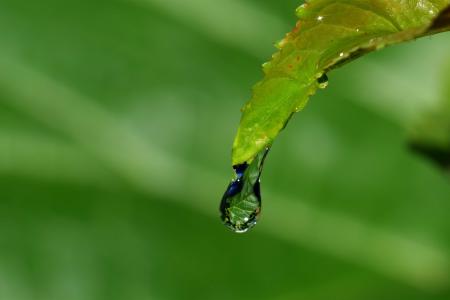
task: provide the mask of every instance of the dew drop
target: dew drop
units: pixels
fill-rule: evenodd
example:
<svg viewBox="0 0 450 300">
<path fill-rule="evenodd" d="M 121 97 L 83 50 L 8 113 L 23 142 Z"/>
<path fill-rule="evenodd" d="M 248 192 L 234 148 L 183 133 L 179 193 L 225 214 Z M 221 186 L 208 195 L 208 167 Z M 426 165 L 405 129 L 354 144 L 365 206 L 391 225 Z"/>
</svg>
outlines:
<svg viewBox="0 0 450 300">
<path fill-rule="evenodd" d="M 301 5 L 296 9 L 296 14 L 298 18 L 302 19 L 306 14 L 307 3 L 306 5 L 306 3 Z"/>
<path fill-rule="evenodd" d="M 317 79 L 318 85 L 319 88 L 321 89 L 325 89 L 328 85 L 328 76 L 325 74 L 322 75 L 322 76 Z"/>
<path fill-rule="evenodd" d="M 243 233 L 255 226 L 258 220 L 261 210 L 260 176 L 265 158 L 270 148 L 266 148 L 257 155 L 250 164 L 245 163 L 233 167 L 235 171 L 236 175 L 225 191 L 220 204 L 220 208 L 221 218 L 225 226 L 237 233 Z"/>
</svg>

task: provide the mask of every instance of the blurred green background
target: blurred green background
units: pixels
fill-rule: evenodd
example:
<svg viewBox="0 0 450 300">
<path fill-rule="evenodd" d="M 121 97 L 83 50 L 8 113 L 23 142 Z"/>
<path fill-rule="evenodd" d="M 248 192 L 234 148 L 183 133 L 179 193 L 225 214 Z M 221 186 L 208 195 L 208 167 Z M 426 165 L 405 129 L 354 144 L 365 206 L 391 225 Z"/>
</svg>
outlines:
<svg viewBox="0 0 450 300">
<path fill-rule="evenodd" d="M 240 116 L 239 109 L 250 96 L 251 86 L 262 77 L 260 65 L 274 52 L 273 46 L 295 23 L 294 11 L 300 1 L 212 0 L 40 0 L 0 0 L 0 300 L 190 299 L 450 299 L 450 185 L 447 177 L 430 162 L 410 152 L 406 145 L 409 129 L 422 113 L 450 96 L 450 32 L 376 52 L 329 74 L 330 87 L 314 96 L 305 110 L 297 115 L 273 146 L 262 178 L 263 212 L 259 225 L 247 235 L 236 235 L 220 224 L 217 205 L 231 176 L 230 149 Z"/>
</svg>

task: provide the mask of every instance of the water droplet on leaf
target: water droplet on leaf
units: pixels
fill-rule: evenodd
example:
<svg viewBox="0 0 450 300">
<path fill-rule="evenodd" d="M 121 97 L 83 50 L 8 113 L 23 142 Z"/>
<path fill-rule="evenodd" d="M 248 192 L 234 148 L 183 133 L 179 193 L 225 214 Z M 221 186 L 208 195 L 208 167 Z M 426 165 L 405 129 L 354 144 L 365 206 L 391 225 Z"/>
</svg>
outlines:
<svg viewBox="0 0 450 300">
<path fill-rule="evenodd" d="M 221 218 L 224 224 L 234 232 L 241 233 L 247 232 L 251 228 L 257 223 L 261 209 L 260 177 L 262 170 L 264 160 L 270 148 L 266 148 L 257 155 L 250 164 L 245 163 L 240 165 L 234 166 L 236 176 L 229 185 L 223 196 L 220 205 Z"/>
<path fill-rule="evenodd" d="M 306 12 L 307 5 L 306 3 L 301 5 L 296 9 L 296 13 L 297 17 L 301 19 L 301 18 L 305 16 Z"/>
<path fill-rule="evenodd" d="M 328 76 L 325 74 L 322 75 L 322 76 L 317 79 L 318 85 L 319 88 L 321 89 L 325 89 L 328 85 Z"/>
</svg>

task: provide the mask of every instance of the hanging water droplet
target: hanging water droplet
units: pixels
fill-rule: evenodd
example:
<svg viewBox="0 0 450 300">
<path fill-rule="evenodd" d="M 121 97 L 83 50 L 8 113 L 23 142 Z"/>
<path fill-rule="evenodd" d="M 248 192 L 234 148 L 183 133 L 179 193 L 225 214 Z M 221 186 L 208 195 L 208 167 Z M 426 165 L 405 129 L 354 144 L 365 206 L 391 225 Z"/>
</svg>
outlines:
<svg viewBox="0 0 450 300">
<path fill-rule="evenodd" d="M 322 76 L 317 79 L 318 85 L 319 88 L 321 89 L 325 89 L 328 85 L 328 76 L 325 74 L 322 75 Z"/>
<path fill-rule="evenodd" d="M 246 232 L 256 224 L 261 210 L 260 177 L 262 170 L 264 160 L 270 148 L 266 148 L 257 155 L 250 164 L 245 163 L 241 165 L 234 166 L 236 177 L 229 185 L 223 196 L 220 205 L 221 218 L 224 224 L 233 231 L 238 233 L 242 233 Z"/>
</svg>

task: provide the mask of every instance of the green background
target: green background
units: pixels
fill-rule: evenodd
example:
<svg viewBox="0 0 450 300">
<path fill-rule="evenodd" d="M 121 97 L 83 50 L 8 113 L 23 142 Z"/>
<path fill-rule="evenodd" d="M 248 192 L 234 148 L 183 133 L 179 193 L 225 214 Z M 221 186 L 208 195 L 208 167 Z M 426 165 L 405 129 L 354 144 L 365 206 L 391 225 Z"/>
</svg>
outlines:
<svg viewBox="0 0 450 300">
<path fill-rule="evenodd" d="M 219 221 L 218 204 L 232 173 L 229 156 L 242 105 L 250 96 L 251 86 L 262 77 L 260 65 L 274 52 L 273 44 L 295 25 L 294 11 L 299 1 L 213 0 L 102 0 L 0 0 L 0 300 L 44 299 L 48 300 L 140 299 L 450 299 L 450 188 L 448 177 L 428 161 L 407 149 L 408 129 L 429 109 L 450 97 L 450 33 L 429 37 L 374 53 L 329 74 L 330 87 L 314 96 L 305 110 L 297 115 L 277 140 L 267 160 L 262 180 L 263 210 L 260 224 L 245 236 L 228 231 Z"/>
</svg>

